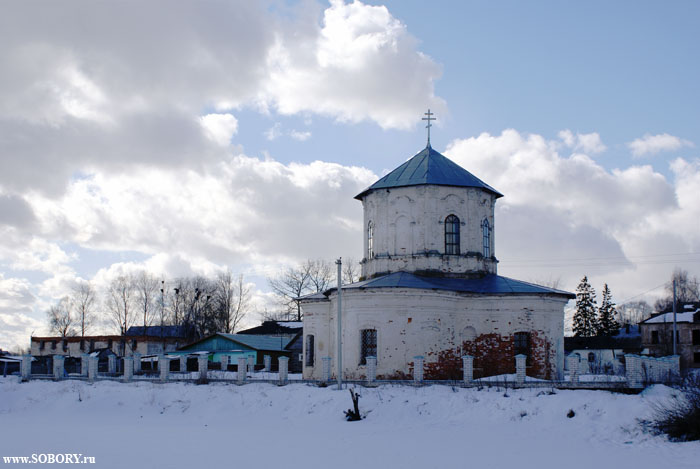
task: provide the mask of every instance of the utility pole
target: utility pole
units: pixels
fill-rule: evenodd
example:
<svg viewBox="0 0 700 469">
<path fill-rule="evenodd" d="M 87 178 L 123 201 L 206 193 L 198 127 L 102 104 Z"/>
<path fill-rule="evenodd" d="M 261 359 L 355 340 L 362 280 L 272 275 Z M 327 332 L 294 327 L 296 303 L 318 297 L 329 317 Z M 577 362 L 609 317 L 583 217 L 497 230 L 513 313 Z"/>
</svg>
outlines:
<svg viewBox="0 0 700 469">
<path fill-rule="evenodd" d="M 677 303 L 676 294 L 676 280 L 674 277 L 673 282 L 673 355 L 677 355 L 677 325 L 676 320 L 677 310 L 676 301 Z"/>
<path fill-rule="evenodd" d="M 337 292 L 338 290 L 337 299 L 337 380 L 338 390 L 342 390 L 342 328 L 341 324 L 342 320 L 342 257 L 336 261 L 337 269 Z"/>
</svg>

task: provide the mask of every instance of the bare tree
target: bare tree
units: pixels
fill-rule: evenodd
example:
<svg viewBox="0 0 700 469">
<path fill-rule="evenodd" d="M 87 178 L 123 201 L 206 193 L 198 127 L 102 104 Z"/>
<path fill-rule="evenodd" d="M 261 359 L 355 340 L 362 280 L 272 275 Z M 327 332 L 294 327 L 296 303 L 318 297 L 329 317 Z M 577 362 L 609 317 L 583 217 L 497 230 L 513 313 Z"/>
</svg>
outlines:
<svg viewBox="0 0 700 469">
<path fill-rule="evenodd" d="M 325 292 L 334 282 L 335 277 L 334 270 L 330 262 L 323 260 L 307 260 L 301 267 L 301 269 L 307 271 L 309 276 L 309 289 L 313 292 Z"/>
<path fill-rule="evenodd" d="M 342 271 L 342 278 L 343 284 L 349 284 L 357 282 L 359 280 L 360 272 L 359 264 L 353 258 L 349 258 L 343 262 Z"/>
<path fill-rule="evenodd" d="M 147 328 L 152 322 L 156 314 L 157 306 L 157 298 L 159 283 L 158 279 L 145 271 L 141 271 L 134 277 L 133 282 L 135 295 L 135 301 L 138 306 L 139 315 L 142 317 L 144 330 L 145 335 L 147 331 Z"/>
<path fill-rule="evenodd" d="M 74 314 L 79 328 L 80 336 L 84 337 L 86 333 L 91 326 L 95 319 L 94 314 L 94 309 L 96 301 L 96 291 L 90 282 L 82 282 L 73 287 L 71 301 Z"/>
<path fill-rule="evenodd" d="M 673 285 L 674 279 L 676 284 L 676 299 L 678 304 L 700 301 L 700 283 L 697 277 L 690 277 L 687 271 L 677 268 L 673 272 L 671 281 L 666 284 L 665 288 L 666 292 L 666 296 L 656 301 L 654 307 L 657 312 L 666 311 L 670 310 L 673 305 Z"/>
<path fill-rule="evenodd" d="M 47 312 L 49 323 L 50 331 L 62 337 L 73 336 L 75 335 L 75 320 L 71 313 L 71 304 L 68 297 L 64 297 L 55 304 L 51 306 Z"/>
<path fill-rule="evenodd" d="M 131 275 L 122 275 L 113 279 L 110 283 L 107 290 L 105 302 L 105 306 L 112 321 L 119 330 L 121 335 L 125 335 L 128 328 L 134 321 L 134 283 Z"/>
<path fill-rule="evenodd" d="M 243 274 L 234 279 L 230 270 L 220 273 L 217 277 L 215 299 L 216 297 L 216 308 L 218 313 L 220 325 L 220 329 L 228 333 L 233 333 L 236 329 L 240 322 L 246 315 L 250 306 L 251 296 L 250 288 L 245 284 Z"/>
<path fill-rule="evenodd" d="M 618 317 L 618 321 L 624 326 L 637 324 L 651 317 L 653 309 L 647 302 L 642 300 L 643 301 L 633 301 L 622 304 L 617 309 Z"/>
<path fill-rule="evenodd" d="M 310 292 L 310 274 L 308 268 L 309 264 L 308 262 L 297 267 L 290 267 L 276 277 L 268 278 L 269 285 L 273 292 L 279 297 L 282 304 L 286 309 L 289 315 L 295 312 L 297 321 L 302 321 L 302 314 L 300 305 L 298 298 Z"/>
</svg>

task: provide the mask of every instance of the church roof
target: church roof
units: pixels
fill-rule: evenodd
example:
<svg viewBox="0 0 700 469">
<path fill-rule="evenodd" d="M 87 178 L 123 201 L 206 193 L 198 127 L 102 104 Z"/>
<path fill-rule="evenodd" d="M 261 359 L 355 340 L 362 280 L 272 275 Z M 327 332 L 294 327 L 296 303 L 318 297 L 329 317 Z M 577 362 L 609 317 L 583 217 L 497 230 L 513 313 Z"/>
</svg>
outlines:
<svg viewBox="0 0 700 469">
<path fill-rule="evenodd" d="M 406 272 L 396 272 L 379 277 L 343 286 L 343 290 L 349 289 L 384 288 L 408 288 L 441 290 L 479 294 L 503 294 L 507 295 L 528 294 L 544 294 L 562 296 L 573 300 L 576 296 L 569 292 L 555 289 L 492 274 L 479 278 L 473 279 L 421 276 Z"/>
<path fill-rule="evenodd" d="M 483 189 L 494 194 L 497 198 L 503 195 L 454 162 L 433 149 L 428 144 L 426 148 L 401 165 L 356 196 L 355 199 L 361 200 L 365 195 L 374 190 L 427 184 L 436 185 L 464 187 L 474 187 Z"/>
</svg>

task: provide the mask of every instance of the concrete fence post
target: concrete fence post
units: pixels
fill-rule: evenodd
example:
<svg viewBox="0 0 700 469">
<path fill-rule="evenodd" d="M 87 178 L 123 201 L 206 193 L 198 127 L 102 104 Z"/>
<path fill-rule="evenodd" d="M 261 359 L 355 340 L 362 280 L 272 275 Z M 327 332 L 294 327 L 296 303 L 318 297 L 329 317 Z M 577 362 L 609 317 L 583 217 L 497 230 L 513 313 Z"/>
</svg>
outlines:
<svg viewBox="0 0 700 469">
<path fill-rule="evenodd" d="M 31 366 L 32 356 L 28 354 L 22 355 L 21 366 L 21 381 L 25 382 L 30 380 L 31 376 Z"/>
<path fill-rule="evenodd" d="M 287 357 L 281 356 L 278 358 L 279 368 L 279 385 L 283 385 L 287 384 L 288 378 L 288 364 L 289 358 Z"/>
<path fill-rule="evenodd" d="M 224 355 L 220 357 L 221 371 L 225 372 L 226 371 L 228 370 L 229 358 L 229 356 L 225 355 Z"/>
<path fill-rule="evenodd" d="M 237 374 L 237 380 L 238 384 L 244 384 L 246 380 L 247 374 L 246 367 L 247 369 L 247 361 L 246 357 L 238 357 Z"/>
<path fill-rule="evenodd" d="M 88 376 L 88 354 L 82 352 L 80 361 L 81 365 L 81 376 L 86 377 Z"/>
<path fill-rule="evenodd" d="M 643 388 L 643 383 L 641 361 L 641 357 L 636 355 L 626 354 L 625 357 L 626 373 L 627 383 L 630 388 Z"/>
<path fill-rule="evenodd" d="M 328 383 L 326 382 L 330 382 L 331 378 L 331 357 L 327 356 L 322 358 L 322 381 Z"/>
<path fill-rule="evenodd" d="M 96 356 L 89 356 L 88 361 L 88 377 L 89 381 L 93 382 L 96 380 L 98 373 L 99 358 Z"/>
<path fill-rule="evenodd" d="M 264 371 L 266 372 L 270 372 L 271 370 L 271 356 L 269 355 L 265 355 L 264 358 Z"/>
<path fill-rule="evenodd" d="M 422 383 L 424 376 L 424 356 L 414 356 L 414 383 Z"/>
<path fill-rule="evenodd" d="M 60 355 L 54 355 L 53 358 L 53 374 L 54 380 L 59 380 L 63 378 L 64 370 L 64 356 Z"/>
<path fill-rule="evenodd" d="M 463 366 L 463 383 L 466 385 L 470 385 L 473 381 L 473 367 L 474 357 L 469 355 L 462 356 Z"/>
<path fill-rule="evenodd" d="M 570 383 L 576 385 L 579 383 L 579 371 L 580 357 L 578 353 L 573 353 L 566 357 L 567 362 L 567 366 L 569 370 L 570 379 Z"/>
<path fill-rule="evenodd" d="M 526 361 L 527 357 L 523 354 L 519 354 L 515 356 L 516 374 L 516 382 L 518 385 L 522 385 L 525 383 L 526 373 Z"/>
<path fill-rule="evenodd" d="M 179 360 L 179 369 L 181 373 L 183 373 L 187 372 L 187 355 L 180 355 Z"/>
<path fill-rule="evenodd" d="M 141 373 L 142 370 L 141 365 L 142 365 L 141 360 L 141 353 L 135 352 L 134 354 L 133 352 L 134 368 L 134 374 Z"/>
<path fill-rule="evenodd" d="M 208 362 L 208 357 L 205 353 L 197 356 L 198 369 L 200 382 L 206 382 L 207 378 Z"/>
<path fill-rule="evenodd" d="M 254 373 L 255 369 L 255 363 L 256 357 L 249 355 L 247 359 L 248 368 L 248 372 L 252 374 Z"/>
<path fill-rule="evenodd" d="M 125 382 L 129 382 L 132 380 L 133 376 L 134 361 L 133 357 L 125 357 L 123 358 L 124 362 L 124 368 L 123 381 Z"/>
<path fill-rule="evenodd" d="M 160 380 L 164 382 L 169 379 L 170 363 L 170 359 L 164 355 L 158 355 L 158 367 L 160 376 Z"/>
<path fill-rule="evenodd" d="M 367 383 L 371 385 L 376 381 L 377 358 L 373 356 L 366 357 L 367 369 L 367 376 L 366 374 Z"/>
<path fill-rule="evenodd" d="M 111 376 L 112 375 L 116 374 L 116 358 L 118 358 L 114 355 L 108 355 L 108 372 Z"/>
</svg>

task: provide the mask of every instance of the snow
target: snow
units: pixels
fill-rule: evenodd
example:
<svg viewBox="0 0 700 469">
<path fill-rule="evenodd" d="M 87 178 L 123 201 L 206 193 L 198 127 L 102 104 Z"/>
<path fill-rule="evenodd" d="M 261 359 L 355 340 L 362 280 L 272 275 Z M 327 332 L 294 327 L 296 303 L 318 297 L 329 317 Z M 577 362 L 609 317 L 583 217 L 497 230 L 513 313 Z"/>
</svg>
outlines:
<svg viewBox="0 0 700 469">
<path fill-rule="evenodd" d="M 673 312 L 665 313 L 646 320 L 643 324 L 660 323 L 673 323 Z M 677 312 L 676 315 L 676 322 L 693 322 L 694 318 L 694 314 L 700 312 L 700 309 L 695 311 Z"/>
<path fill-rule="evenodd" d="M 17 377 L 0 378 L 0 456 L 18 456 L 36 453 L 79 453 L 96 458 L 98 468 L 147 467 L 187 468 L 198 467 L 247 467 L 422 468 L 461 467 L 500 468 L 510 467 L 567 468 L 608 467 L 638 469 L 659 467 L 698 468 L 700 442 L 671 443 L 664 437 L 645 433 L 636 419 L 651 416 L 653 403 L 670 399 L 675 391 L 662 385 L 653 386 L 640 395 L 617 394 L 603 391 L 559 390 L 550 395 L 547 389 L 504 389 L 499 386 L 467 389 L 439 385 L 422 387 L 383 385 L 376 388 L 360 388 L 360 410 L 367 417 L 361 422 L 345 422 L 342 412 L 352 406 L 348 391 L 296 383 L 281 387 L 260 382 L 246 385 L 133 382 L 128 384 L 106 381 L 91 384 L 81 381 L 34 381 L 19 384 Z M 566 416 L 570 409 L 576 413 L 572 419 Z"/>
</svg>

